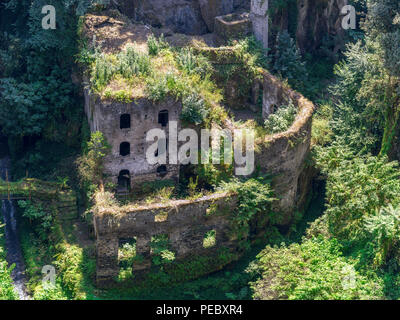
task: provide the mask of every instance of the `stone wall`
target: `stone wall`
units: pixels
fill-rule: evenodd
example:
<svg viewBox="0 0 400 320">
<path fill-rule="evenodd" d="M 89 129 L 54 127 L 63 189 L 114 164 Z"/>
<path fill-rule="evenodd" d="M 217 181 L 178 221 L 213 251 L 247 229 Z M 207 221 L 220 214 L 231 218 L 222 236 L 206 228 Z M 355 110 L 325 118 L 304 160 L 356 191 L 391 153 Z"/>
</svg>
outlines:
<svg viewBox="0 0 400 320">
<path fill-rule="evenodd" d="M 312 115 L 315 108 L 313 104 L 299 93 L 286 86 L 273 76 L 266 71 L 263 71 L 263 114 L 269 114 L 271 109 L 271 104 L 281 105 L 287 103 L 289 99 L 298 107 L 298 114 L 295 121 L 288 131 L 265 137 L 259 153 L 256 153 L 256 167 L 260 168 L 262 172 L 268 173 L 274 176 L 272 185 L 276 194 L 280 200 L 276 203 L 276 208 L 283 214 L 281 223 L 286 225 L 290 223 L 295 209 L 301 205 L 300 200 L 300 195 L 304 194 L 304 190 L 299 190 L 297 186 L 302 185 L 302 189 L 311 187 L 303 184 L 299 180 L 302 173 L 306 166 L 306 159 L 310 150 L 312 119 Z"/>
<path fill-rule="evenodd" d="M 166 165 L 167 172 L 161 175 L 156 170 L 161 166 L 149 164 L 146 158 L 146 150 L 153 142 L 146 143 L 146 135 L 147 131 L 156 128 L 163 129 L 168 137 L 169 126 L 170 121 L 177 121 L 179 131 L 179 119 L 182 107 L 181 103 L 172 98 L 168 98 L 159 103 L 154 103 L 146 98 L 137 98 L 133 103 L 125 103 L 113 101 L 105 101 L 100 99 L 97 95 L 89 93 L 89 89 L 85 89 L 85 110 L 89 123 L 91 131 L 101 131 L 112 148 L 110 153 L 105 159 L 105 174 L 111 181 L 117 185 L 120 172 L 124 170 L 128 170 L 130 175 L 131 188 L 139 187 L 141 183 L 148 181 L 163 180 L 171 179 L 178 180 L 179 176 L 179 165 Z M 168 111 L 168 124 L 164 127 L 158 122 L 159 112 L 163 110 Z M 120 117 L 125 114 L 130 115 L 130 128 L 120 129 Z M 126 156 L 120 156 L 120 144 L 127 141 L 130 145 L 130 154 Z"/>
<path fill-rule="evenodd" d="M 264 141 L 259 145 L 260 149 L 255 155 L 256 168 L 260 169 L 263 172 L 274 176 L 272 185 L 276 195 L 280 200 L 275 203 L 275 210 L 282 212 L 282 224 L 287 225 L 291 222 L 294 212 L 298 207 L 302 205 L 306 191 L 311 187 L 310 184 L 301 184 L 300 178 L 302 173 L 306 166 L 306 160 L 310 149 L 311 135 L 312 115 L 315 108 L 313 104 L 299 93 L 293 90 L 285 84 L 265 70 L 260 69 L 261 79 L 254 79 L 253 90 L 253 95 L 256 97 L 260 89 L 263 93 L 262 114 L 264 120 L 282 105 L 288 103 L 290 99 L 294 105 L 298 107 L 298 114 L 294 123 L 288 131 L 265 137 Z M 215 64 L 225 65 L 237 63 L 232 48 L 227 47 L 221 48 L 196 48 L 205 55 Z M 230 99 L 240 101 L 240 97 L 233 95 Z M 234 86 L 232 91 L 231 88 L 224 88 L 229 92 L 237 92 Z M 230 123 L 226 125 L 230 128 Z M 301 190 L 297 189 L 301 185 Z"/>
<path fill-rule="evenodd" d="M 222 16 L 215 17 L 215 26 L 214 30 L 217 40 L 218 44 L 226 44 L 227 41 L 234 38 L 239 39 L 243 37 L 251 35 L 252 31 L 252 24 L 248 13 L 241 13 L 243 14 L 236 13 L 226 15 Z"/>
<path fill-rule="evenodd" d="M 219 248 L 223 247 L 235 250 L 235 239 L 231 239 L 229 214 L 235 209 L 237 202 L 237 196 L 225 193 L 216 194 L 195 200 L 180 200 L 162 204 L 156 204 L 134 208 L 124 207 L 120 208 L 115 213 L 115 208 L 111 209 L 103 208 L 94 214 L 94 223 L 96 236 L 97 260 L 97 286 L 106 286 L 113 283 L 113 278 L 119 274 L 118 256 L 119 240 L 136 238 L 136 253 L 144 259 L 133 265 L 133 272 L 137 274 L 144 270 L 148 270 L 151 266 L 151 258 L 150 243 L 153 236 L 163 234 L 168 235 L 172 251 L 174 252 L 177 261 L 184 259 L 189 256 L 206 255 Z M 216 245 L 212 248 L 203 248 L 204 235 L 211 230 L 216 230 Z"/>
</svg>

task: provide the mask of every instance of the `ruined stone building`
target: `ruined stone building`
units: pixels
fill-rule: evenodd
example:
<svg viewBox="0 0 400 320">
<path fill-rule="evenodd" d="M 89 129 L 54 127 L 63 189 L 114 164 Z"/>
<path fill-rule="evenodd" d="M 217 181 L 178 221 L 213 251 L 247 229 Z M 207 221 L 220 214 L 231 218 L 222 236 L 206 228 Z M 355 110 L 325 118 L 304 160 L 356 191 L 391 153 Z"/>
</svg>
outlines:
<svg viewBox="0 0 400 320">
<path fill-rule="evenodd" d="M 238 197 L 234 192 L 217 193 L 195 199 L 184 199 L 151 204 L 131 203 L 121 206 L 104 202 L 99 206 L 95 206 L 93 221 L 96 239 L 97 266 L 96 279 L 99 286 L 108 286 L 119 273 L 119 250 L 125 241 L 134 241 L 136 253 L 140 259 L 134 262 L 131 270 L 137 275 L 151 270 L 153 256 L 151 245 L 154 237 L 163 236 L 169 243 L 177 263 L 203 259 L 207 265 L 202 274 L 216 271 L 240 256 L 239 239 L 233 231 L 235 227 L 232 218 L 237 207 Z M 167 1 L 149 0 L 126 1 L 113 1 L 124 15 L 88 15 L 85 22 L 86 30 L 85 36 L 89 39 L 97 35 L 103 45 L 102 49 L 108 53 L 120 52 L 129 44 L 135 44 L 136 50 L 148 50 L 147 39 L 151 33 L 166 34 L 166 39 L 180 40 L 202 40 L 206 45 L 195 48 L 215 66 L 232 67 L 244 62 L 238 60 L 233 47 L 223 46 L 228 39 L 253 34 L 267 47 L 268 43 L 268 0 L 215 0 Z M 305 201 L 310 182 L 306 173 L 306 161 L 310 147 L 313 104 L 281 82 L 266 70 L 260 69 L 247 90 L 249 80 L 234 76 L 223 85 L 225 108 L 238 108 L 252 119 L 260 115 L 264 120 L 279 107 L 291 101 L 299 111 L 293 124 L 287 131 L 262 137 L 255 158 L 255 164 L 260 173 L 273 175 L 272 186 L 276 195 L 273 210 L 280 213 L 282 225 L 287 225 L 292 221 L 295 208 Z M 132 89 L 133 101 L 123 101 L 115 99 L 104 99 L 92 92 L 88 84 L 85 89 L 85 109 L 91 131 L 101 131 L 112 148 L 105 160 L 105 173 L 117 187 L 117 191 L 123 193 L 140 186 L 144 182 L 164 180 L 179 180 L 180 165 L 150 165 L 146 158 L 146 149 L 155 141 L 146 141 L 146 134 L 150 129 L 160 128 L 168 134 L 172 120 L 178 123 L 178 130 L 183 126 L 180 120 L 183 107 L 182 99 L 168 95 L 159 102 L 154 102 L 141 90 Z M 267 220 L 262 218 L 253 225 L 255 234 L 265 232 Z M 204 246 L 205 234 L 214 233 L 215 240 L 212 246 Z M 228 119 L 220 125 L 230 130 L 232 122 Z M 110 85 L 118 91 L 118 81 Z M 173 274 L 174 263 L 164 267 L 171 268 Z M 191 35 L 177 34 L 182 31 Z M 239 93 L 244 87 L 246 94 Z M 145 23 L 131 23 L 138 20 Z"/>
<path fill-rule="evenodd" d="M 124 103 L 109 102 L 99 101 L 95 102 L 86 91 L 86 112 L 88 116 L 91 131 L 101 131 L 111 146 L 111 153 L 105 158 L 105 174 L 112 182 L 118 186 L 118 192 L 122 193 L 130 190 L 131 187 L 138 186 L 144 182 L 165 179 L 171 179 L 177 181 L 179 177 L 179 165 L 153 165 L 149 164 L 146 158 L 146 151 L 148 147 L 152 142 L 146 142 L 146 134 L 148 130 L 156 128 L 165 130 L 167 138 L 170 120 L 179 122 L 179 118 L 181 110 L 181 104 L 172 99 L 167 100 L 156 104 L 146 98 L 137 99 L 133 102 L 128 104 Z"/>
<path fill-rule="evenodd" d="M 146 150 L 151 142 L 146 142 L 146 134 L 149 129 L 160 128 L 168 132 L 170 120 L 180 122 L 181 103 L 172 99 L 158 103 L 154 103 L 147 98 L 139 95 L 132 103 L 119 103 L 101 100 L 90 94 L 90 90 L 86 88 L 85 97 L 85 108 L 91 131 L 101 131 L 112 148 L 111 153 L 105 160 L 105 173 L 116 186 L 121 194 L 144 182 L 172 179 L 176 182 L 179 178 L 179 165 L 150 165 L 146 159 Z M 253 31 L 258 39 L 268 46 L 268 18 L 266 14 L 268 7 L 268 0 L 251 0 L 251 15 L 243 10 L 249 9 L 248 1 L 219 0 L 215 1 L 200 0 L 197 7 L 192 0 L 191 5 L 187 6 L 188 1 L 174 3 L 178 8 L 178 12 L 173 13 L 167 2 L 152 0 L 147 2 L 133 1 L 116 1 L 117 7 L 133 19 L 139 19 L 157 26 L 170 28 L 185 33 L 203 33 L 210 30 L 215 31 L 214 36 L 216 42 L 223 42 L 233 36 L 240 36 L 247 35 Z M 198 24 L 204 24 L 204 26 L 193 29 L 188 17 L 199 20 Z M 162 20 L 161 14 L 163 11 L 167 15 L 174 15 L 175 19 Z M 138 37 L 146 38 L 149 34 L 148 29 L 143 28 L 141 33 Z M 109 22 L 105 21 L 99 24 L 104 25 Z M 154 20 L 156 15 L 158 23 Z M 161 2 L 164 5 L 161 10 Z M 157 7 L 161 11 L 156 12 Z"/>
</svg>

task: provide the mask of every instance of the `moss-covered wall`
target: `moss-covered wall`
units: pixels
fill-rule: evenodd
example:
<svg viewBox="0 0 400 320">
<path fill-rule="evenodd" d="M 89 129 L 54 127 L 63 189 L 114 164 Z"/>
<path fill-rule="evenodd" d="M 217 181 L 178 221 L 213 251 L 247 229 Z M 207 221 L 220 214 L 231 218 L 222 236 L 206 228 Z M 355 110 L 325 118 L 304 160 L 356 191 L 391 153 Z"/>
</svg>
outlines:
<svg viewBox="0 0 400 320">
<path fill-rule="evenodd" d="M 183 200 L 173 201 L 163 204 L 156 204 L 134 208 L 126 207 L 111 208 L 103 207 L 95 212 L 94 219 L 97 253 L 97 283 L 100 287 L 112 284 L 119 272 L 118 257 L 119 239 L 136 239 L 136 255 L 141 257 L 140 261 L 135 262 L 132 267 L 136 275 L 144 270 L 149 270 L 152 264 L 150 247 L 151 237 L 163 234 L 168 236 L 171 249 L 174 253 L 176 262 L 195 256 L 207 256 L 219 249 L 225 248 L 232 253 L 236 253 L 237 247 L 235 235 L 231 233 L 231 221 L 230 217 L 236 206 L 237 197 L 231 194 L 224 193 L 208 196 L 194 200 Z M 216 233 L 215 245 L 211 248 L 205 248 L 203 242 L 205 234 L 213 229 Z M 211 267 L 202 271 L 205 274 L 216 270 Z M 173 266 L 168 267 L 173 270 Z"/>
</svg>

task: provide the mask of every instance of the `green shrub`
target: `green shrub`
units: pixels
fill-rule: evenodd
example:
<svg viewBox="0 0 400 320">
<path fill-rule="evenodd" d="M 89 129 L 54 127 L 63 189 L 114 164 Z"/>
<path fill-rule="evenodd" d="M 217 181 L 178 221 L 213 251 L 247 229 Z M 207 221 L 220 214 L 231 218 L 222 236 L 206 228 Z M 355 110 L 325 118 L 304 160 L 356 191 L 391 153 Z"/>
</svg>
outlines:
<svg viewBox="0 0 400 320">
<path fill-rule="evenodd" d="M 276 200 L 273 196 L 273 191 L 270 185 L 270 180 L 264 177 L 255 177 L 242 182 L 236 179 L 228 183 L 224 182 L 221 185 L 220 190 L 230 191 L 238 194 L 238 204 L 236 210 L 231 213 L 232 227 L 232 236 L 240 241 L 246 240 L 249 235 L 250 228 L 249 224 L 252 218 L 258 214 L 262 214 L 269 218 L 273 218 L 273 213 L 271 209 L 271 205 L 274 200 Z"/>
<path fill-rule="evenodd" d="M 311 141 L 312 145 L 318 145 L 322 146 L 326 145 L 332 141 L 333 137 L 333 131 L 331 127 L 331 122 L 333 114 L 333 109 L 331 105 L 327 104 L 321 104 L 318 108 L 313 118 L 312 131 L 312 137 Z"/>
<path fill-rule="evenodd" d="M 374 266 L 383 266 L 393 254 L 397 261 L 399 250 L 398 246 L 400 239 L 400 207 L 395 208 L 391 205 L 382 208 L 374 214 L 366 218 L 364 227 L 368 234 L 367 238 L 372 246 L 373 258 L 373 262 Z"/>
<path fill-rule="evenodd" d="M 317 158 L 317 162 L 321 167 L 324 172 L 328 172 L 327 189 L 326 193 L 327 205 L 326 213 L 329 229 L 332 234 L 340 239 L 348 241 L 352 241 L 363 238 L 365 230 L 363 227 L 367 217 L 373 215 L 379 210 L 390 203 L 395 206 L 399 203 L 400 185 L 400 172 L 397 162 L 388 162 L 387 158 L 383 157 L 366 156 L 347 159 L 342 155 L 347 148 L 339 147 L 332 147 L 331 153 L 327 154 L 325 153 L 322 160 L 320 154 Z"/>
<path fill-rule="evenodd" d="M 181 120 L 198 125 L 204 121 L 209 113 L 209 110 L 205 106 L 204 100 L 197 94 L 193 93 L 183 99 L 182 106 Z"/>
<path fill-rule="evenodd" d="M 86 147 L 87 151 L 85 154 L 78 158 L 76 162 L 78 166 L 78 172 L 80 176 L 82 183 L 86 183 L 98 185 L 103 185 L 103 180 L 104 158 L 108 153 L 110 151 L 111 147 L 106 140 L 101 132 L 98 131 L 91 134 L 91 138 L 88 142 Z"/>
<path fill-rule="evenodd" d="M 52 214 L 42 208 L 41 204 L 34 204 L 30 201 L 18 200 L 18 205 L 23 211 L 22 217 L 29 219 L 29 221 L 33 222 L 33 227 L 36 233 L 40 238 L 42 240 L 46 240 L 50 231 L 53 221 Z"/>
<path fill-rule="evenodd" d="M 169 48 L 169 44 L 165 41 L 163 33 L 158 39 L 157 39 L 153 34 L 149 36 L 147 40 L 148 50 L 149 48 L 149 54 L 153 56 L 157 56 L 161 51 L 161 50 Z"/>
<path fill-rule="evenodd" d="M 153 77 L 155 78 L 151 78 L 147 79 L 146 85 L 146 91 L 148 96 L 150 100 L 157 102 L 158 101 L 162 101 L 167 95 L 169 91 L 166 77 Z"/>
<path fill-rule="evenodd" d="M 289 246 L 273 247 L 267 246 L 257 257 L 257 264 L 262 277 L 251 285 L 254 292 L 253 298 L 258 299 L 320 300 L 383 299 L 383 282 L 374 275 L 370 278 L 356 271 L 353 262 L 342 256 L 339 243 L 335 239 L 329 240 L 320 238 L 306 239 L 300 244 L 293 244 Z M 350 277 L 354 279 L 353 283 Z"/>
<path fill-rule="evenodd" d="M 124 78 L 128 79 L 135 76 L 144 76 L 149 74 L 151 70 L 150 60 L 149 56 L 143 53 L 137 52 L 133 46 L 127 46 L 126 50 L 121 52 L 117 55 L 118 61 L 118 71 Z"/>
<path fill-rule="evenodd" d="M 63 292 L 61 287 L 59 283 L 57 281 L 56 285 L 52 285 L 50 284 L 43 286 L 45 285 L 40 284 L 36 287 L 35 288 L 33 294 L 33 299 L 36 300 L 67 300 L 68 298 Z"/>
<path fill-rule="evenodd" d="M 112 77 L 115 73 L 117 71 L 117 67 L 113 61 L 111 56 L 104 54 L 99 54 L 96 58 L 92 70 L 91 77 L 91 81 L 94 87 L 97 91 L 101 91 L 110 81 Z"/>
<path fill-rule="evenodd" d="M 279 107 L 277 111 L 269 116 L 268 119 L 265 120 L 264 125 L 266 129 L 268 134 L 273 134 L 286 131 L 291 127 L 295 120 L 298 111 L 291 101 L 287 106 L 283 106 Z"/>
<path fill-rule="evenodd" d="M 210 230 L 212 231 L 207 232 L 203 240 L 203 247 L 206 248 L 210 248 L 214 246 L 215 246 L 216 242 L 216 231 L 214 230 Z"/>
<path fill-rule="evenodd" d="M 177 55 L 176 59 L 180 68 L 190 75 L 194 74 L 198 74 L 203 77 L 212 73 L 213 69 L 211 64 L 208 59 L 201 55 L 195 54 L 192 48 L 182 48 Z"/>
<path fill-rule="evenodd" d="M 167 234 L 162 234 L 154 236 L 153 235 L 150 245 L 153 256 L 152 262 L 156 265 L 160 265 L 165 263 L 169 263 L 175 260 L 175 255 L 170 249 L 170 243 Z"/>
<path fill-rule="evenodd" d="M 57 255 L 56 253 L 54 263 L 60 275 L 63 286 L 71 296 L 73 299 L 84 300 L 88 298 L 87 282 L 86 275 L 92 275 L 95 270 L 95 260 L 89 258 L 85 253 L 83 249 L 76 245 L 72 245 L 65 242 L 56 245 Z"/>
<path fill-rule="evenodd" d="M 11 274 L 12 270 L 13 270 L 14 266 L 9 267 L 6 258 L 5 244 L 5 240 L 3 232 L 4 225 L 2 225 L 2 220 L 0 216 L 0 300 L 17 300 L 18 296 L 14 290 Z"/>
<path fill-rule="evenodd" d="M 304 83 L 307 79 L 307 72 L 299 50 L 296 45 L 295 41 L 291 38 L 287 31 L 283 31 L 278 33 L 277 40 L 275 48 L 275 53 L 273 59 L 273 64 L 271 64 L 271 71 L 272 71 L 282 76 L 282 78 L 288 79 L 289 84 L 293 85 L 297 89 L 304 89 Z"/>
</svg>

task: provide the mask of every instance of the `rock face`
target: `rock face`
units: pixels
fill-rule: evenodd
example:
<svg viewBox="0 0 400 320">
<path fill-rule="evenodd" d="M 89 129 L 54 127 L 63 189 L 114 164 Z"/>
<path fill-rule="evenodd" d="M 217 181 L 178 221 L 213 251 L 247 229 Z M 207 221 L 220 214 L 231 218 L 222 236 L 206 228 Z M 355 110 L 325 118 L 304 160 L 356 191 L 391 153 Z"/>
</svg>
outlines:
<svg viewBox="0 0 400 320">
<path fill-rule="evenodd" d="M 175 32 L 191 34 L 202 34 L 207 32 L 207 27 L 201 15 L 200 7 L 197 0 L 136 0 L 135 11 L 137 20 L 146 22 L 156 27 L 169 27 Z"/>
<path fill-rule="evenodd" d="M 342 7 L 348 4 L 348 0 L 298 0 L 298 15 L 297 32 L 296 36 L 298 45 L 301 51 L 306 52 L 313 51 L 319 47 L 323 40 L 327 35 L 334 38 L 333 53 L 336 53 L 343 43 L 344 31 L 341 26 L 341 22 L 343 17 L 340 12 Z"/>
<path fill-rule="evenodd" d="M 225 15 L 233 12 L 234 8 L 234 0 L 199 0 L 202 16 L 204 20 L 207 25 L 209 31 L 213 32 L 214 30 L 215 17 Z"/>
<path fill-rule="evenodd" d="M 214 23 L 215 17 L 231 13 L 240 8 L 248 8 L 249 0 L 113 0 L 112 3 L 116 7 L 124 14 L 133 19 L 147 23 L 155 27 L 166 27 L 170 28 L 175 32 L 195 35 L 214 31 Z"/>
</svg>

